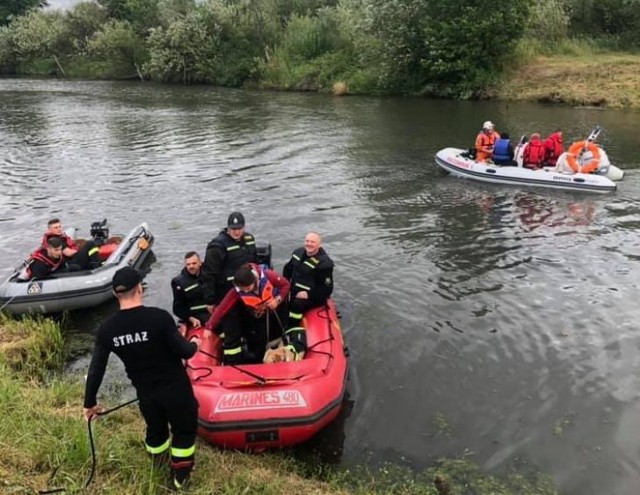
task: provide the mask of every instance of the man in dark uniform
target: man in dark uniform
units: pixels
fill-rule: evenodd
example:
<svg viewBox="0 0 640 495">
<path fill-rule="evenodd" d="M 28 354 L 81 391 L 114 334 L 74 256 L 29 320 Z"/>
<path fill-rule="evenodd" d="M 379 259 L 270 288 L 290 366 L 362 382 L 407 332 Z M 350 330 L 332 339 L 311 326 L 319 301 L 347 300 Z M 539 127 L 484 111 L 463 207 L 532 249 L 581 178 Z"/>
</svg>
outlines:
<svg viewBox="0 0 640 495">
<path fill-rule="evenodd" d="M 179 275 L 171 280 L 171 285 L 174 297 L 173 304 L 173 312 L 179 319 L 187 324 L 192 328 L 196 328 L 202 326 L 208 319 L 210 315 L 208 311 L 204 295 L 201 279 L 201 272 L 202 262 L 198 254 L 194 251 L 190 251 L 184 255 L 184 267 Z"/>
<path fill-rule="evenodd" d="M 103 408 L 97 404 L 96 397 L 103 378 L 110 353 L 114 352 L 124 363 L 126 372 L 138 394 L 140 410 L 147 425 L 145 443 L 146 449 L 157 461 L 164 457 L 170 450 L 174 489 L 181 489 L 188 479 L 194 462 L 198 404 L 182 361 L 194 355 L 201 343 L 196 337 L 190 343 L 179 334 L 172 316 L 160 308 L 142 306 L 143 292 L 140 273 L 130 267 L 123 267 L 116 272 L 112 281 L 113 291 L 119 303 L 120 310 L 100 325 L 96 337 L 94 349 L 87 377 L 83 413 L 87 420 L 100 412 Z"/>
<path fill-rule="evenodd" d="M 291 258 L 284 267 L 283 276 L 289 280 L 291 284 L 289 307 L 289 328 L 299 327 L 305 312 L 313 308 L 323 306 L 332 293 L 333 289 L 333 272 L 334 264 L 321 245 L 321 236 L 315 232 L 310 232 L 305 237 L 304 246 L 297 249 L 293 252 Z"/>
<path fill-rule="evenodd" d="M 247 263 L 258 263 L 258 258 L 255 237 L 245 230 L 245 219 L 241 212 L 232 212 L 228 218 L 227 228 L 222 230 L 215 238 L 210 241 L 207 247 L 204 263 L 202 269 L 202 281 L 205 301 L 211 313 L 216 305 L 219 304 L 226 294 L 233 286 L 234 274 L 239 267 Z"/>
</svg>

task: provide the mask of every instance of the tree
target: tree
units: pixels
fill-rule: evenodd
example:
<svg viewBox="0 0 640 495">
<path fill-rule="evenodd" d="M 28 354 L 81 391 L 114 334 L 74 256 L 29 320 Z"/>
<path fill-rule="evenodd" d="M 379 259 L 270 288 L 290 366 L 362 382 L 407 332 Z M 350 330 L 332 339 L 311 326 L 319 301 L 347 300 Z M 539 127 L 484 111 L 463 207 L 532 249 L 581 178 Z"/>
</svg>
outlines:
<svg viewBox="0 0 640 495">
<path fill-rule="evenodd" d="M 0 3 L 0 26 L 8 24 L 14 18 L 19 16 L 32 9 L 41 8 L 47 6 L 47 0 L 3 0 Z"/>
<path fill-rule="evenodd" d="M 194 10 L 183 16 L 175 19 L 173 23 L 166 28 L 160 27 L 151 29 L 147 42 L 149 49 L 149 61 L 145 65 L 145 69 L 154 76 L 166 82 L 175 82 L 180 81 L 184 84 L 215 82 L 214 67 L 219 40 L 218 26 L 210 26 L 205 17 L 203 10 Z"/>
<path fill-rule="evenodd" d="M 65 27 L 63 14 L 56 12 L 31 11 L 27 14 L 14 20 L 11 26 L 14 34 L 13 39 L 16 53 L 19 59 L 26 60 L 39 57 L 44 58 L 52 57 L 63 77 L 65 73 L 59 60 L 59 56 L 70 51 L 70 40 Z"/>
</svg>

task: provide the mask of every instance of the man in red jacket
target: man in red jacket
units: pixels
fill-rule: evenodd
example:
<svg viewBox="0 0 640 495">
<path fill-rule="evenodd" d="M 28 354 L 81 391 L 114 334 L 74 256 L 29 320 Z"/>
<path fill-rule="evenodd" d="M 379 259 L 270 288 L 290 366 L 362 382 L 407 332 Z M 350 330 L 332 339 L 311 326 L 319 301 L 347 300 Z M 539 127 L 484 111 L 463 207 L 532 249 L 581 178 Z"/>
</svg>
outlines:
<svg viewBox="0 0 640 495">
<path fill-rule="evenodd" d="M 290 288 L 289 281 L 274 271 L 249 262 L 241 266 L 234 274 L 234 288 L 230 289 L 220 303 L 215 309 L 205 327 L 209 330 L 214 330 L 222 322 L 224 362 L 230 364 L 261 362 L 268 343 L 282 335 L 287 316 L 286 305 L 281 304 L 287 300 Z M 247 343 L 247 349 L 243 345 L 243 340 Z"/>
</svg>

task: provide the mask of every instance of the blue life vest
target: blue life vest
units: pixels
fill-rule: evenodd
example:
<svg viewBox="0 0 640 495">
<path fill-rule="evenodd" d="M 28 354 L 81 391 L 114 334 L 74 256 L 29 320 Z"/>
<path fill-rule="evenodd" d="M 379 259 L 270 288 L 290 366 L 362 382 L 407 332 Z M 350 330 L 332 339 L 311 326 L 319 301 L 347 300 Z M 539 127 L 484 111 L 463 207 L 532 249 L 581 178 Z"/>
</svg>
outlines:
<svg viewBox="0 0 640 495">
<path fill-rule="evenodd" d="M 510 143 L 510 139 L 499 138 L 495 143 L 493 154 L 493 159 L 495 163 L 502 162 L 507 162 L 513 159 L 509 152 Z"/>
</svg>

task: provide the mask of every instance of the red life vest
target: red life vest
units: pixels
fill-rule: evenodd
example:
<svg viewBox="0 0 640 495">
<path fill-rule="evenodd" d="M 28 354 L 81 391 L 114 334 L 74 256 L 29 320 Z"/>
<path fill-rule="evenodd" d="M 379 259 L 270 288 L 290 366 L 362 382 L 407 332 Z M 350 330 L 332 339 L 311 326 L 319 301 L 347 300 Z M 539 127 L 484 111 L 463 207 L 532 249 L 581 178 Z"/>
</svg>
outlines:
<svg viewBox="0 0 640 495">
<path fill-rule="evenodd" d="M 266 272 L 258 265 L 254 264 L 250 264 L 258 285 L 257 290 L 256 291 L 246 292 L 242 291 L 236 286 L 236 290 L 245 305 L 253 309 L 257 315 L 261 315 L 264 311 L 267 302 L 268 302 L 278 295 L 278 291 L 268 279 Z"/>
<path fill-rule="evenodd" d="M 50 272 L 54 272 L 60 268 L 64 262 L 64 257 L 61 256 L 58 260 L 54 260 L 48 257 L 47 253 L 46 248 L 43 248 L 34 252 L 31 256 L 29 260 L 26 268 L 26 272 L 27 280 L 30 280 L 32 277 L 31 264 L 36 260 L 40 261 L 50 267 Z"/>
<path fill-rule="evenodd" d="M 542 141 L 538 139 L 534 139 L 529 142 L 524 151 L 523 158 L 523 162 L 524 166 L 531 165 L 538 167 L 542 166 L 545 156 L 545 150 Z"/>
<path fill-rule="evenodd" d="M 560 132 L 555 132 L 548 137 L 543 143 L 545 148 L 546 155 L 545 156 L 545 160 L 548 165 L 555 166 L 557 162 L 558 157 L 564 152 L 562 136 Z"/>
</svg>

